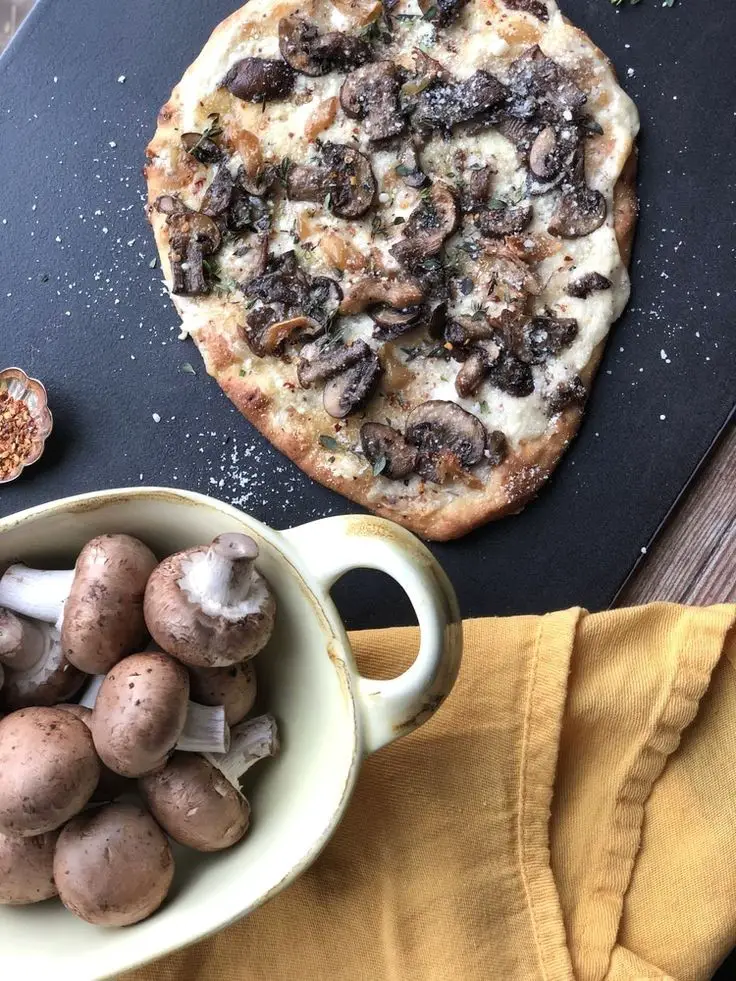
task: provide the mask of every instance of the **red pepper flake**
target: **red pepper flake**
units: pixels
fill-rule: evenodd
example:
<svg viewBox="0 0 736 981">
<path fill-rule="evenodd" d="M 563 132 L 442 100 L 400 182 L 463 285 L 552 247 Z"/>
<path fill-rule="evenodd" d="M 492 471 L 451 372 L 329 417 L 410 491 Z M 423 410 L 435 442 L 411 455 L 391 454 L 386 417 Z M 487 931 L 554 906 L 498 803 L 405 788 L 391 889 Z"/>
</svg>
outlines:
<svg viewBox="0 0 736 981">
<path fill-rule="evenodd" d="M 37 433 L 37 426 L 25 402 L 12 398 L 5 389 L 0 392 L 0 480 L 6 478 L 26 461 L 33 450 Z"/>
</svg>

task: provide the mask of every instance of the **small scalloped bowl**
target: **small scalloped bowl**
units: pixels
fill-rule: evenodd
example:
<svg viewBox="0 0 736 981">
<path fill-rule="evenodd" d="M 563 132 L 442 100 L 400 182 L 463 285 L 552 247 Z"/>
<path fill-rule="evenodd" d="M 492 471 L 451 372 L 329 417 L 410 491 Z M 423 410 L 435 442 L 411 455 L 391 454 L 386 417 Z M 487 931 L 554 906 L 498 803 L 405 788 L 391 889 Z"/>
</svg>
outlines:
<svg viewBox="0 0 736 981">
<path fill-rule="evenodd" d="M 32 447 L 24 460 L 5 477 L 0 477 L 0 484 L 8 483 L 20 476 L 24 468 L 38 461 L 44 451 L 45 443 L 53 428 L 53 418 L 48 406 L 47 392 L 44 386 L 39 380 L 29 377 L 23 370 L 16 367 L 10 367 L 0 371 L 0 392 L 7 391 L 11 398 L 25 402 L 37 427 L 37 431 Z"/>
</svg>

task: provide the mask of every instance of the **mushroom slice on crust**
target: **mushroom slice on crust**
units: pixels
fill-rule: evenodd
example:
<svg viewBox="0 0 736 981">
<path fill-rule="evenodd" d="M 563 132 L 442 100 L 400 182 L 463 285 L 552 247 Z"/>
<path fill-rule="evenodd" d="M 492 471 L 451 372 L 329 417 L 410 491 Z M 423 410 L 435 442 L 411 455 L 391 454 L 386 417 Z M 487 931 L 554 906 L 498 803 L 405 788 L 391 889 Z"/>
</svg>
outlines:
<svg viewBox="0 0 736 981">
<path fill-rule="evenodd" d="M 587 399 L 588 391 L 580 378 L 576 376 L 569 382 L 560 384 L 551 394 L 548 398 L 547 411 L 549 415 L 553 416 L 571 407 L 582 407 Z"/>
<path fill-rule="evenodd" d="M 331 417 L 341 419 L 363 406 L 372 394 L 382 372 L 381 364 L 376 353 L 371 350 L 369 355 L 346 370 L 332 377 L 325 387 L 323 394 L 323 407 Z"/>
<path fill-rule="evenodd" d="M 360 362 L 371 358 L 372 351 L 365 341 L 359 339 L 347 345 L 337 345 L 330 343 L 321 344 L 319 341 L 306 345 L 301 349 L 299 361 L 297 365 L 297 378 L 301 387 L 306 389 L 316 382 L 323 381 L 343 372 Z"/>
<path fill-rule="evenodd" d="M 57 895 L 57 890 L 53 876 L 53 860 L 58 832 L 52 831 L 41 835 L 30 837 L 19 837 L 0 834 L 0 905 L 18 906 L 31 904 L 42 901 Z"/>
<path fill-rule="evenodd" d="M 500 390 L 516 397 L 526 397 L 534 391 L 534 380 L 531 366 L 527 363 L 508 351 L 503 351 L 494 364 L 489 374 L 489 382 Z"/>
<path fill-rule="evenodd" d="M 446 239 L 455 232 L 459 224 L 460 216 L 454 189 L 444 182 L 436 181 L 432 185 L 427 198 L 415 209 L 402 227 L 402 239 L 390 249 L 391 255 L 404 265 L 410 264 L 419 259 L 430 257 L 439 254 Z"/>
<path fill-rule="evenodd" d="M 340 102 L 345 114 L 352 118 L 364 119 L 364 131 L 370 140 L 383 140 L 400 134 L 406 126 L 406 119 L 399 104 L 400 74 L 396 65 L 390 61 L 378 61 L 361 67 L 350 73 L 345 80 L 340 91 Z"/>
<path fill-rule="evenodd" d="M 63 653 L 69 662 L 87 673 L 104 673 L 126 654 L 144 643 L 146 635 L 142 606 L 143 594 L 148 577 L 156 565 L 156 558 L 149 548 L 131 535 L 105 534 L 90 540 L 81 551 L 73 570 L 35 570 L 22 565 L 11 565 L 0 580 L 0 605 L 27 616 L 60 626 Z"/>
<path fill-rule="evenodd" d="M 582 275 L 575 280 L 571 280 L 566 289 L 566 293 L 570 296 L 575 298 L 586 299 L 592 292 L 605 291 L 612 288 L 611 280 L 599 273 L 595 272 L 591 272 Z"/>
<path fill-rule="evenodd" d="M 155 569 L 148 582 L 144 602 L 145 619 L 152 637 L 161 648 L 188 665 L 199 667 L 223 667 L 242 662 L 256 655 L 267 643 L 273 630 L 276 605 L 270 586 L 254 566 L 260 551 L 254 539 L 239 533 L 227 533 L 216 537 L 210 545 L 191 548 L 168 557 Z"/>
<path fill-rule="evenodd" d="M 425 19 L 440 27 L 444 26 L 453 21 L 467 4 L 468 0 L 418 0 L 420 9 Z"/>
<path fill-rule="evenodd" d="M 143 920 L 157 910 L 168 894 L 174 874 L 174 861 L 168 841 L 154 819 L 137 804 L 117 802 L 78 816 L 67 825 L 60 834 L 56 847 L 53 869 L 61 901 L 75 915 L 92 924 L 111 927 L 127 926 Z"/>
<path fill-rule="evenodd" d="M 544 54 L 538 45 L 533 45 L 510 65 L 508 84 L 511 90 L 511 102 L 515 110 L 528 118 L 536 113 L 545 118 L 558 118 L 568 111 L 576 115 L 587 100 L 587 95 L 579 87 L 569 73 L 553 60 Z"/>
<path fill-rule="evenodd" d="M 428 310 L 424 305 L 415 305 L 403 308 L 396 308 L 384 305 L 370 311 L 370 316 L 374 323 L 373 336 L 381 340 L 391 340 L 415 328 L 421 323 L 426 322 Z"/>
<path fill-rule="evenodd" d="M 320 34 L 317 27 L 299 15 L 295 14 L 281 19 L 278 26 L 279 44 L 281 55 L 294 71 L 310 76 L 321 76 L 337 69 L 347 69 L 354 68 L 370 60 L 372 53 L 370 45 L 362 39 L 337 31 Z"/>
<path fill-rule="evenodd" d="M 244 101 L 256 103 L 284 99 L 292 92 L 295 82 L 295 72 L 285 61 L 264 59 L 256 57 L 247 57 L 234 64 L 225 76 L 221 84 L 234 96 Z"/>
<path fill-rule="evenodd" d="M 0 833 L 29 837 L 55 830 L 79 812 L 91 798 L 100 777 L 100 766 L 88 728 L 83 722 L 65 711 L 50 707 L 29 707 L 10 714 L 0 721 Z"/>
<path fill-rule="evenodd" d="M 483 459 L 486 442 L 486 430 L 479 419 L 455 403 L 447 401 L 431 400 L 417 406 L 408 416 L 405 434 L 406 440 L 418 448 L 417 471 L 427 479 L 437 482 L 442 478 L 442 457 L 448 453 L 461 469 L 466 469 L 475 465 Z"/>
<path fill-rule="evenodd" d="M 347 288 L 340 307 L 340 312 L 344 314 L 360 313 L 375 305 L 384 304 L 399 309 L 404 309 L 420 303 L 424 300 L 424 292 L 419 284 L 414 280 L 408 279 L 398 280 L 369 276 L 358 281 Z"/>
<path fill-rule="evenodd" d="M 511 331 L 511 339 L 516 352 L 521 359 L 530 364 L 542 364 L 572 343 L 578 333 L 578 324 L 576 319 L 539 315 L 524 321 L 519 321 Z"/>
<path fill-rule="evenodd" d="M 464 185 L 461 197 L 461 207 L 464 213 L 472 213 L 478 211 L 486 206 L 490 195 L 492 179 L 496 169 L 490 165 L 485 166 L 469 168 L 463 173 Z"/>
<path fill-rule="evenodd" d="M 406 441 L 402 434 L 388 425 L 373 422 L 363 423 L 360 432 L 361 446 L 368 462 L 372 465 L 375 474 L 391 479 L 404 479 L 414 471 L 417 462 L 418 450 Z"/>
<path fill-rule="evenodd" d="M 501 238 L 509 235 L 518 234 L 527 228 L 531 222 L 533 215 L 531 206 L 522 206 L 516 207 L 506 206 L 498 208 L 487 208 L 479 210 L 475 215 L 475 223 L 482 235 L 491 238 Z"/>
<path fill-rule="evenodd" d="M 231 748 L 226 755 L 208 754 L 204 756 L 176 753 L 163 769 L 139 781 L 140 793 L 157 821 L 174 840 L 197 851 L 214 852 L 230 847 L 243 838 L 250 824 L 250 805 L 238 785 L 244 774 L 259 760 L 278 755 L 280 747 L 275 719 L 270 715 L 263 715 L 233 727 Z"/>
<path fill-rule="evenodd" d="M 423 134 L 430 133 L 434 130 L 448 132 L 456 125 L 478 119 L 490 118 L 493 112 L 503 104 L 508 94 L 507 88 L 494 76 L 483 70 L 478 70 L 468 78 L 460 82 L 452 82 L 428 87 L 419 93 L 411 120 L 412 128 Z"/>
<path fill-rule="evenodd" d="M 169 214 L 166 220 L 169 237 L 169 255 L 172 279 L 172 292 L 177 295 L 185 295 L 194 296 L 209 293 L 209 287 L 204 270 L 204 258 L 218 250 L 221 243 L 221 232 L 214 220 L 205 214 L 189 211 L 178 211 Z"/>
<path fill-rule="evenodd" d="M 503 4 L 510 9 L 527 13 L 535 17 L 545 23 L 549 21 L 549 11 L 543 0 L 502 0 Z"/>
<path fill-rule="evenodd" d="M 223 156 L 223 152 L 216 142 L 204 133 L 188 132 L 181 135 L 181 143 L 185 150 L 190 154 L 199 162 L 205 164 L 211 164 L 219 162 Z"/>
<path fill-rule="evenodd" d="M 426 186 L 430 180 L 422 170 L 416 145 L 412 140 L 408 140 L 403 143 L 399 156 L 399 165 L 395 168 L 396 172 L 407 186 L 417 189 Z"/>
<path fill-rule="evenodd" d="M 455 378 L 455 388 L 460 396 L 466 398 L 473 394 L 490 374 L 494 366 L 502 356 L 502 348 L 496 339 L 477 340 Z"/>
<path fill-rule="evenodd" d="M 576 238 L 586 236 L 599 228 L 605 221 L 607 213 L 606 200 L 600 192 L 583 184 L 564 191 L 558 202 L 547 229 L 551 235 L 564 238 Z"/>
<path fill-rule="evenodd" d="M 344 218 L 356 218 L 362 216 L 372 205 L 376 192 L 376 182 L 368 158 L 354 148 L 340 144 L 326 143 L 321 145 L 321 161 L 315 165 L 294 165 L 289 168 L 286 180 L 287 195 L 291 200 L 302 201 L 323 202 L 336 216 Z"/>
</svg>

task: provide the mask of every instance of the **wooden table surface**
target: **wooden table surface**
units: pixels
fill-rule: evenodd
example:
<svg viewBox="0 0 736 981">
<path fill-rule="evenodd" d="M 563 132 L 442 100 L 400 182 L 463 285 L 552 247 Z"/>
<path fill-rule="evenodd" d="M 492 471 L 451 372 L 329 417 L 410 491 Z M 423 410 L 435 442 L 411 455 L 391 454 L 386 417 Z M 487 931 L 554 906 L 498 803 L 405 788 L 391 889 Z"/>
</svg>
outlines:
<svg viewBox="0 0 736 981">
<path fill-rule="evenodd" d="M 618 598 L 618 604 L 628 606 L 657 601 L 665 601 L 705 605 L 724 602 L 736 602 L 736 424 L 724 436 L 646 557 Z M 33 4 L 34 0 L 0 0 L 0 51 Z M 717 977 L 723 981 L 736 976 L 736 954 L 722 968 Z"/>
</svg>

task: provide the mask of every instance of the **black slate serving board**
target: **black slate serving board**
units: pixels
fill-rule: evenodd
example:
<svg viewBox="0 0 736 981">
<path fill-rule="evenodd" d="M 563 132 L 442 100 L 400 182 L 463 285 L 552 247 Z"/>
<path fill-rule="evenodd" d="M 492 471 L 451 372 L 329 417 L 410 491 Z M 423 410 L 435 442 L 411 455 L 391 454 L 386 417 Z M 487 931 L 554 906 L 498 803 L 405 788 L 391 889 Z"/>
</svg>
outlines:
<svg viewBox="0 0 736 981">
<path fill-rule="evenodd" d="M 227 499 L 277 528 L 356 509 L 311 481 L 258 437 L 205 374 L 194 346 L 177 340 L 177 318 L 162 288 L 144 212 L 141 167 L 158 109 L 217 22 L 234 9 L 233 0 L 125 0 L 41 0 L 0 62 L 0 366 L 16 364 L 45 381 L 57 424 L 44 458 L 18 481 L 0 489 L 0 514 L 73 493 L 140 483 L 186 487 Z M 580 603 L 592 609 L 608 606 L 733 408 L 736 304 L 733 291 L 734 156 L 732 150 L 736 80 L 731 70 L 734 9 L 731 0 L 710 0 L 706 11 L 693 0 L 665 8 L 656 0 L 618 9 L 605 0 L 565 0 L 564 9 L 611 57 L 641 112 L 641 221 L 633 262 L 633 302 L 612 335 L 582 431 L 551 483 L 523 515 L 491 525 L 455 543 L 433 547 L 457 587 L 464 615 L 540 612 Z M 411 618 L 399 591 L 375 576 L 352 574 L 337 588 L 339 603 L 350 625 L 381 625 Z"/>
</svg>

